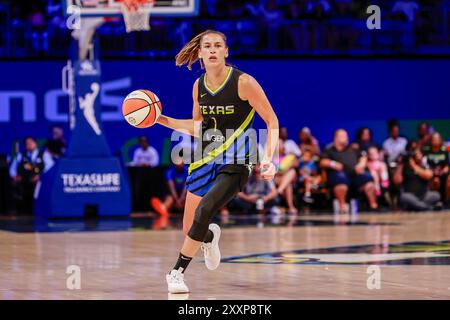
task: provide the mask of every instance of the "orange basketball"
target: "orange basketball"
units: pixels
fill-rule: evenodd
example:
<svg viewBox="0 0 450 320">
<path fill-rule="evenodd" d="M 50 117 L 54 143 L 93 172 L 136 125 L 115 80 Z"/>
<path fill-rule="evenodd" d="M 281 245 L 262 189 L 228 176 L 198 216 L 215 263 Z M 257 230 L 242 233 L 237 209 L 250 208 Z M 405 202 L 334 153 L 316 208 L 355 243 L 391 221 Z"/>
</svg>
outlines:
<svg viewBox="0 0 450 320">
<path fill-rule="evenodd" d="M 155 124 L 161 114 L 162 110 L 162 105 L 157 95 L 152 92 L 148 90 L 135 90 L 126 96 L 123 103 L 122 108 L 123 115 L 128 123 L 133 126 L 137 128 L 146 128 L 151 126 Z"/>
</svg>

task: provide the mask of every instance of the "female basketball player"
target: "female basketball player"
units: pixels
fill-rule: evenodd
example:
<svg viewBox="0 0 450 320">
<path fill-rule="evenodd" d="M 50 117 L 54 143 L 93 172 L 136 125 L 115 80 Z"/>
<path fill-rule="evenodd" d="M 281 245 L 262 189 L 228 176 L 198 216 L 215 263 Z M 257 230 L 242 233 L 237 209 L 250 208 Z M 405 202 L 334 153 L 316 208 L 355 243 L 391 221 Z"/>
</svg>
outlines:
<svg viewBox="0 0 450 320">
<path fill-rule="evenodd" d="M 186 65 L 191 70 L 192 64 L 199 60 L 202 68 L 206 69 L 206 73 L 196 80 L 193 87 L 193 118 L 184 120 L 175 119 L 162 115 L 158 118 L 158 123 L 169 128 L 185 132 L 200 138 L 198 145 L 202 154 L 202 158 L 190 164 L 188 177 L 186 181 L 187 194 L 183 221 L 184 243 L 181 249 L 178 260 L 173 269 L 166 277 L 169 293 L 188 293 L 189 289 L 184 282 L 184 272 L 200 247 L 204 252 L 205 262 L 207 269 L 214 270 L 219 266 L 221 257 L 218 243 L 221 231 L 218 225 L 210 223 L 213 215 L 236 195 L 246 183 L 251 171 L 251 162 L 246 141 L 239 146 L 239 139 L 251 128 L 255 111 L 260 115 L 267 125 L 268 132 L 264 155 L 261 164 L 263 179 L 272 180 L 276 171 L 272 161 L 278 142 L 278 120 L 263 90 L 254 78 L 226 64 L 226 59 L 229 54 L 225 35 L 220 32 L 209 30 L 198 35 L 183 47 L 176 57 L 176 66 Z M 234 129 L 232 136 L 227 134 Z M 204 134 L 200 134 L 202 125 Z M 223 161 L 225 154 L 227 159 Z"/>
</svg>

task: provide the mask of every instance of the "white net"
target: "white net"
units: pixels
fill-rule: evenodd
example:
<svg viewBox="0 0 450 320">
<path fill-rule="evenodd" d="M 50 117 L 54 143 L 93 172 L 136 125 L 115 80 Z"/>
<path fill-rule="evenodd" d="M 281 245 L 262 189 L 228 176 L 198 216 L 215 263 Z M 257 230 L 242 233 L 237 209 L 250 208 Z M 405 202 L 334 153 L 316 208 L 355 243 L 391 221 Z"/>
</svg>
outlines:
<svg viewBox="0 0 450 320">
<path fill-rule="evenodd" d="M 150 30 L 150 14 L 154 4 L 155 0 L 77 0 L 76 4 L 82 4 L 85 8 L 89 8 L 93 10 L 104 9 L 113 9 L 113 14 L 117 13 L 118 14 L 122 13 L 126 27 L 126 32 Z M 99 11 L 97 16 L 82 16 L 77 20 L 72 33 L 72 37 L 78 40 L 79 48 L 79 59 L 83 60 L 87 59 L 92 60 L 94 56 L 92 40 L 97 28 L 107 21 L 110 21 L 111 18 L 106 17 L 105 11 Z M 110 4 L 118 4 L 114 6 Z"/>
<path fill-rule="evenodd" d="M 121 4 L 121 9 L 126 27 L 126 32 L 129 33 L 135 31 L 141 31 L 150 30 L 150 16 L 151 10 L 153 6 L 153 2 L 131 6 L 125 2 Z"/>
</svg>

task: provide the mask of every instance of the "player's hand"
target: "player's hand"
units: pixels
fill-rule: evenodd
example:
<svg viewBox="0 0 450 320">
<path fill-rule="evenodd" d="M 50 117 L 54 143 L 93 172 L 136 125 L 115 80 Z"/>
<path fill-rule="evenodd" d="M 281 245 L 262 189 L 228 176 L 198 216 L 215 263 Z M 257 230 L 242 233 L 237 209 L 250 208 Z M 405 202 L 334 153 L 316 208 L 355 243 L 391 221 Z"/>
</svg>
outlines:
<svg viewBox="0 0 450 320">
<path fill-rule="evenodd" d="M 272 162 L 266 161 L 262 161 L 260 164 L 261 171 L 261 175 L 264 180 L 272 180 L 274 177 L 277 171 L 275 166 Z"/>
</svg>

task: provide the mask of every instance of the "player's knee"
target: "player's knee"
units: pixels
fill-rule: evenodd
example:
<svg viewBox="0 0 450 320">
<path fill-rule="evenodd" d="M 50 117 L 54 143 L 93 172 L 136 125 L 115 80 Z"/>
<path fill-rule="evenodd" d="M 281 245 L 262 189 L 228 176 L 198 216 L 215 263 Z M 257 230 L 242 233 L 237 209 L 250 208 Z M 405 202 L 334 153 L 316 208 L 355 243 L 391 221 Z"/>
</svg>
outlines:
<svg viewBox="0 0 450 320">
<path fill-rule="evenodd" d="M 189 229 L 187 235 L 192 239 L 198 241 L 203 241 L 205 237 L 209 227 L 210 220 L 212 216 L 213 212 L 212 204 L 207 201 L 201 201 L 197 207 L 195 217 L 192 225 Z"/>
<path fill-rule="evenodd" d="M 187 234 L 191 239 L 196 241 L 203 242 L 204 239 L 208 231 L 209 227 L 209 223 L 199 223 L 198 221 L 194 221 L 192 225 Z"/>
<path fill-rule="evenodd" d="M 209 222 L 213 214 L 213 210 L 212 203 L 211 203 L 207 201 L 201 201 L 198 206 L 197 206 L 195 215 L 195 219 L 198 223 L 205 224 L 209 224 Z"/>
</svg>

